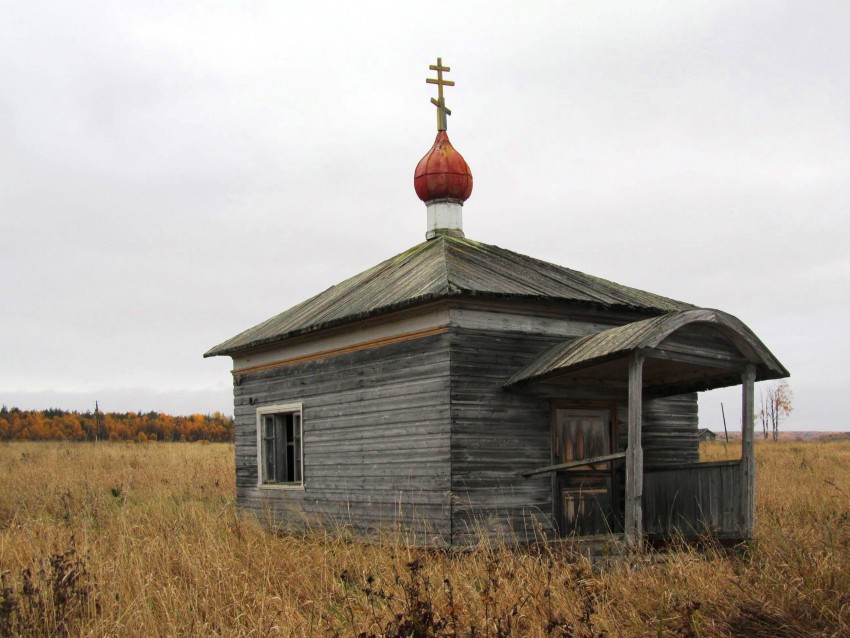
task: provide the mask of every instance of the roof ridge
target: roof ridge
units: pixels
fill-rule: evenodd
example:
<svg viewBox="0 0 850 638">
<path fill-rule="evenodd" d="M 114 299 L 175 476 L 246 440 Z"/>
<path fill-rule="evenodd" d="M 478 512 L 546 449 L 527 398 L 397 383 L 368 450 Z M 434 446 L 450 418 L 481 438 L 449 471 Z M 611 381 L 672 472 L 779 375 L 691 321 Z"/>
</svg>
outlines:
<svg viewBox="0 0 850 638">
<path fill-rule="evenodd" d="M 447 294 L 455 294 L 457 289 L 456 288 L 451 280 L 448 265 L 448 254 L 449 252 L 448 247 L 449 243 L 448 241 L 449 237 L 444 235 L 445 236 L 438 237 L 442 245 L 442 259 L 440 264 L 440 268 L 444 276 L 444 282 L 443 287 Z"/>
<path fill-rule="evenodd" d="M 589 301 L 606 305 L 636 305 L 625 303 L 617 297 L 617 292 L 626 291 L 649 297 L 655 300 L 666 302 L 670 307 L 657 309 L 671 311 L 695 307 L 694 305 L 638 288 L 619 283 L 558 264 L 522 254 L 512 250 L 495 245 L 464 238 L 451 238 L 456 244 L 465 243 L 479 246 L 496 251 L 507 257 L 518 266 L 523 266 L 523 262 L 531 262 L 535 265 L 545 269 L 537 273 L 542 277 L 556 284 L 573 290 L 577 293 L 587 296 Z M 577 278 L 583 281 L 566 281 L 553 275 L 551 271 Z M 592 283 L 600 284 L 605 287 L 605 291 L 597 291 L 593 289 Z M 512 277 L 513 273 L 508 273 L 507 277 L 520 282 L 522 280 Z M 458 287 L 462 290 L 466 289 L 462 286 Z"/>
</svg>

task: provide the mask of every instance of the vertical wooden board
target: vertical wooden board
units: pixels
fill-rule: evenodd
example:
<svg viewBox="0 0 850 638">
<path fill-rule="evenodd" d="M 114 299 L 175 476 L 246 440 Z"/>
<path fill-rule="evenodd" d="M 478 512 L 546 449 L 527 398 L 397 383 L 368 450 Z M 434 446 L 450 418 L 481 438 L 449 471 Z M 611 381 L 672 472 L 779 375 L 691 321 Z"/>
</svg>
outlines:
<svg viewBox="0 0 850 638">
<path fill-rule="evenodd" d="M 627 421 L 628 439 L 626 455 L 625 516 L 624 529 L 626 540 L 629 544 L 634 546 L 638 545 L 643 534 L 642 513 L 643 475 L 643 454 L 641 444 L 641 428 L 643 385 L 642 377 L 643 355 L 639 352 L 633 352 L 630 357 L 629 374 L 628 417 Z"/>
<path fill-rule="evenodd" d="M 645 510 L 646 533 L 667 537 L 680 534 L 686 537 L 699 537 L 707 534 L 723 538 L 742 539 L 743 521 L 740 512 L 741 477 L 737 462 L 696 464 L 691 467 L 683 467 L 652 470 L 645 475 L 643 502 Z"/>
<path fill-rule="evenodd" d="M 742 448 L 741 471 L 742 476 L 741 495 L 741 505 L 744 531 L 746 539 L 752 536 L 754 525 L 755 499 L 755 474 L 756 470 L 754 448 L 754 384 L 756 373 L 754 365 L 748 365 L 742 376 Z"/>
</svg>

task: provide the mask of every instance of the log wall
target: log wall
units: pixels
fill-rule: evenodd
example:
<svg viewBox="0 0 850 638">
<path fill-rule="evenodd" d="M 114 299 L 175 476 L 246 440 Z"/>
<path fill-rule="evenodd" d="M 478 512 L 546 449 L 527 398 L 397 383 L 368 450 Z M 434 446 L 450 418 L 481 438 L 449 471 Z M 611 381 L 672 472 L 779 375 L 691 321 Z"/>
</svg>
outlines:
<svg viewBox="0 0 850 638">
<path fill-rule="evenodd" d="M 310 522 L 349 526 L 364 535 L 378 529 L 402 525 L 419 545 L 471 545 L 482 537 L 525 542 L 553 535 L 551 474 L 524 478 L 522 473 L 551 464 L 551 401 L 605 401 L 618 407 L 620 450 L 625 448 L 626 395 L 618 389 L 591 391 L 561 386 L 546 387 L 543 394 L 508 392 L 502 386 L 519 369 L 555 343 L 640 317 L 609 315 L 599 311 L 536 317 L 490 309 L 462 306 L 451 311 L 451 323 L 446 332 L 301 363 L 241 374 L 234 379 L 237 490 L 238 506 L 283 525 L 303 525 Z M 304 489 L 258 488 L 256 414 L 258 407 L 297 402 L 303 405 Z M 643 446 L 648 467 L 698 460 L 696 394 L 644 402 Z"/>
<path fill-rule="evenodd" d="M 450 504 L 449 334 L 443 334 L 325 359 L 243 375 L 234 380 L 237 492 L 239 506 L 285 526 L 313 523 L 349 526 L 362 533 L 401 524 L 419 544 L 445 544 L 451 537 Z M 257 407 L 300 401 L 303 405 L 304 489 L 258 487 L 256 415 Z"/>
<path fill-rule="evenodd" d="M 553 488 L 550 473 L 524 478 L 520 474 L 551 464 L 551 400 L 566 402 L 579 407 L 585 402 L 615 406 L 619 424 L 618 452 L 626 449 L 628 400 L 624 389 L 579 389 L 552 384 L 537 392 L 506 392 L 502 386 L 514 373 L 545 350 L 567 338 L 595 333 L 610 323 L 624 323 L 635 318 L 590 311 L 564 313 L 560 318 L 523 316 L 490 310 L 461 307 L 452 310 L 453 332 L 451 367 L 452 433 L 451 449 L 453 506 L 452 513 L 453 543 L 460 545 L 475 543 L 482 535 L 492 540 L 534 541 L 541 534 L 553 536 L 552 504 Z M 642 441 L 646 466 L 660 466 L 699 460 L 697 405 L 696 393 L 644 401 Z"/>
<path fill-rule="evenodd" d="M 698 400 L 696 392 L 675 396 L 643 401 L 642 422 L 642 444 L 644 455 L 644 464 L 649 467 L 695 462 L 699 461 L 698 416 Z M 625 449 L 626 423 L 622 419 L 620 430 L 620 439 L 621 451 Z M 620 415 L 625 415 L 626 405 L 622 405 Z"/>
<path fill-rule="evenodd" d="M 491 331 L 456 329 L 453 334 L 451 370 L 452 432 L 452 492 L 454 501 L 452 513 L 453 541 L 457 546 L 473 544 L 483 537 L 487 539 L 526 542 L 535 539 L 537 525 L 548 537 L 553 532 L 551 475 L 525 478 L 520 474 L 550 464 L 550 401 L 537 397 L 506 392 L 502 387 L 514 372 L 553 344 L 553 339 Z"/>
</svg>

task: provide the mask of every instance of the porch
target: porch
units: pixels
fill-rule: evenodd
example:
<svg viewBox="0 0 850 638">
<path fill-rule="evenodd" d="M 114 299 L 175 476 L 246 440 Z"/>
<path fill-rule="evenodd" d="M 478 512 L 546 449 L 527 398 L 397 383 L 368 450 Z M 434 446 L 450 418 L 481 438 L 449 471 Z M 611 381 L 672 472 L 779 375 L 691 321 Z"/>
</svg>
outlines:
<svg viewBox="0 0 850 638">
<path fill-rule="evenodd" d="M 553 464 L 525 474 L 529 476 L 546 473 L 552 476 L 555 514 L 568 498 L 568 507 L 583 507 L 611 527 L 620 526 L 629 545 L 640 545 L 645 537 L 665 539 L 677 535 L 688 537 L 707 535 L 729 539 L 750 539 L 753 530 L 755 485 L 754 432 L 754 383 L 758 380 L 784 378 L 789 373 L 745 325 L 730 315 L 714 310 L 689 309 L 621 326 L 556 345 L 520 370 L 506 385 L 507 389 L 547 397 L 555 401 L 577 396 L 626 402 L 627 441 L 624 451 L 614 452 L 612 433 L 607 455 L 603 446 L 596 445 L 597 453 L 559 463 L 555 453 L 558 436 L 553 428 Z M 672 463 L 645 466 L 642 439 L 644 400 L 741 384 L 742 451 L 740 460 L 706 463 Z M 609 490 L 604 503 L 600 500 L 601 490 L 572 489 L 579 496 L 564 496 L 563 477 L 577 470 L 597 472 L 596 483 L 610 471 Z M 561 529 L 562 536 L 586 534 L 579 524 L 570 529 Z"/>
</svg>

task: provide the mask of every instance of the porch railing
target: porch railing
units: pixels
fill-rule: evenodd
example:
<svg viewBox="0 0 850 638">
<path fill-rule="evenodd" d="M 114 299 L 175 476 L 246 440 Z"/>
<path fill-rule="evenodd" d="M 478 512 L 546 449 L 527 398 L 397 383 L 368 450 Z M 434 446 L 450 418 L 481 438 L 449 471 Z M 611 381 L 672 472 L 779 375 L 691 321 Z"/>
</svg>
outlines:
<svg viewBox="0 0 850 638">
<path fill-rule="evenodd" d="M 744 527 L 744 510 L 741 465 L 740 461 L 722 461 L 649 468 L 645 468 L 643 490 L 643 518 L 645 534 L 667 537 L 677 534 L 687 537 L 708 535 L 720 538 L 741 538 Z"/>
</svg>

